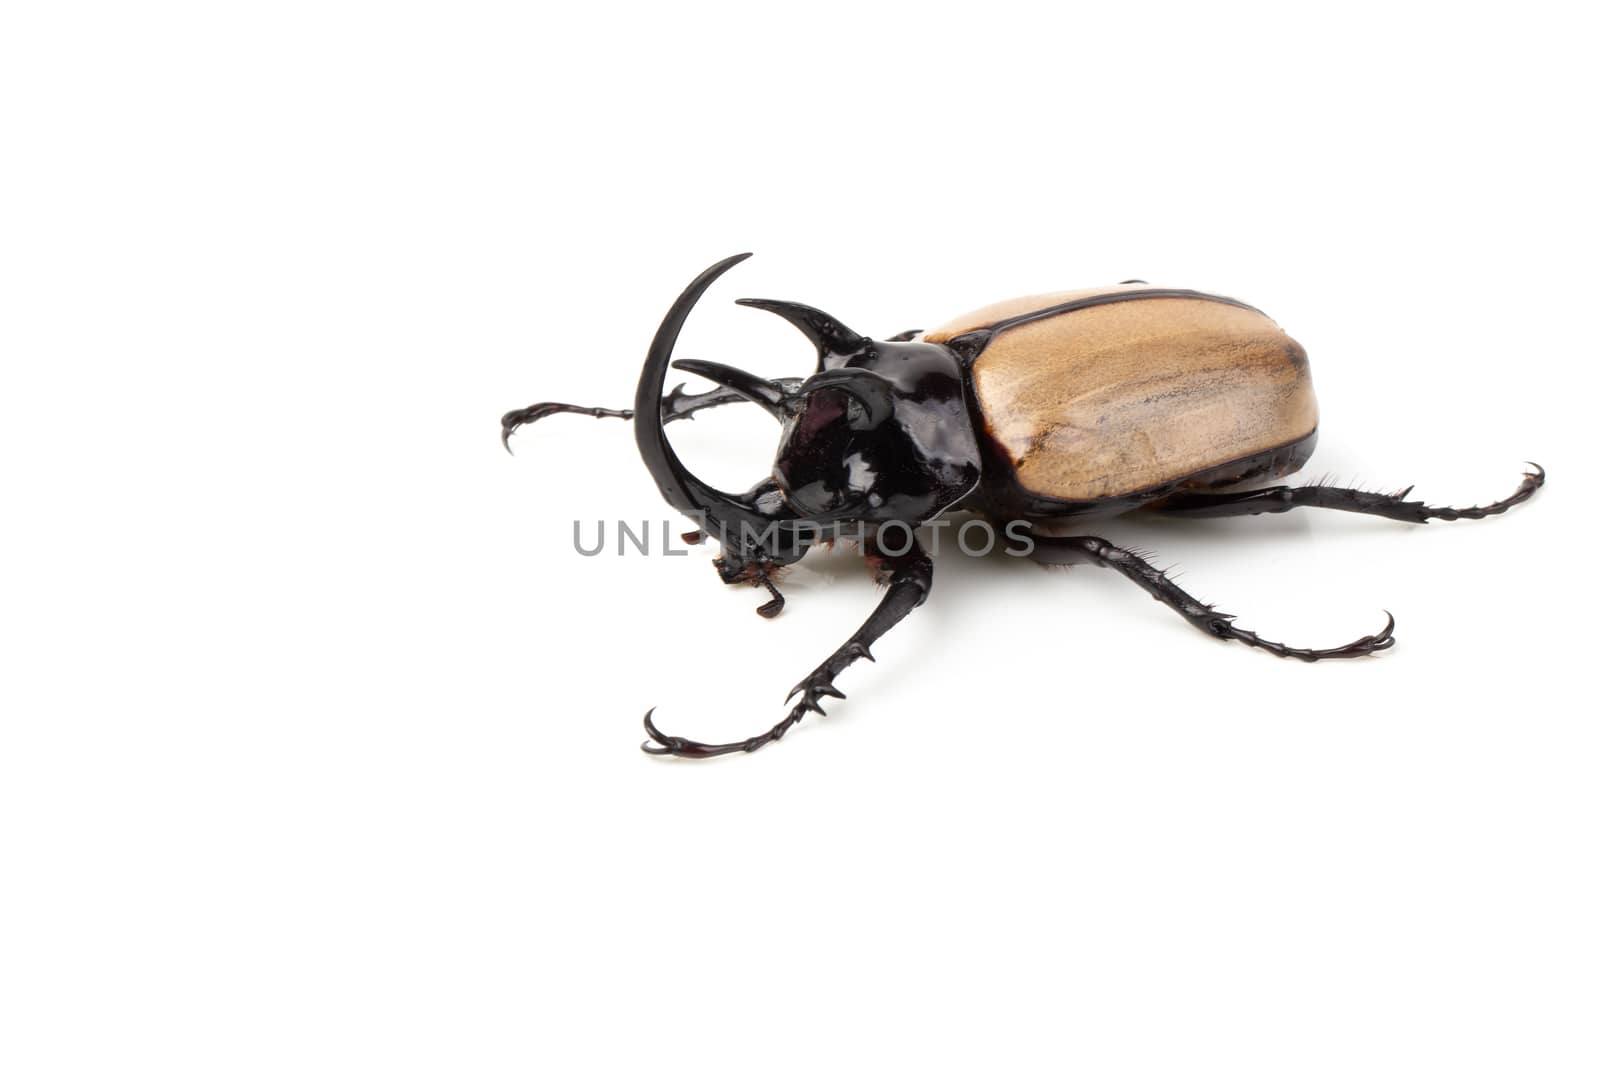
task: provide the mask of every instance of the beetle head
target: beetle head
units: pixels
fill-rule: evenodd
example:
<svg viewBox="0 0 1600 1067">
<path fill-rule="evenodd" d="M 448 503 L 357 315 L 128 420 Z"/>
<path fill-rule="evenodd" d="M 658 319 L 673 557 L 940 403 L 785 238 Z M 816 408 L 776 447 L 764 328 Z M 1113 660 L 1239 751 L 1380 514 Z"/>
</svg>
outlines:
<svg viewBox="0 0 1600 1067">
<path fill-rule="evenodd" d="M 821 368 L 798 387 L 796 401 L 785 423 L 773 476 L 788 501 L 799 513 L 821 521 L 882 522 L 897 520 L 914 525 L 934 517 L 971 492 L 979 477 L 979 450 L 963 391 L 959 364 L 944 346 L 914 342 L 864 342 L 862 348 L 834 366 Z"/>
<path fill-rule="evenodd" d="M 862 336 L 815 308 L 783 301 L 742 300 L 738 303 L 778 314 L 801 330 L 817 347 L 817 372 L 799 383 L 774 381 L 722 364 L 686 359 L 673 364 L 738 392 L 776 417 L 784 425 L 773 478 L 737 496 L 711 488 L 684 469 L 662 433 L 660 407 L 665 374 L 677 336 L 695 302 L 716 277 L 747 256 L 739 255 L 712 266 L 690 285 L 663 321 L 647 358 L 635 399 L 635 430 L 641 453 L 668 503 L 699 521 L 705 532 L 723 542 L 719 570 L 727 582 L 749 576 L 752 565 L 793 562 L 818 540 L 833 536 L 840 526 L 896 520 L 914 525 L 935 517 L 969 493 L 979 480 L 981 454 L 964 393 L 960 360 L 946 346 L 920 342 L 878 342 Z"/>
</svg>

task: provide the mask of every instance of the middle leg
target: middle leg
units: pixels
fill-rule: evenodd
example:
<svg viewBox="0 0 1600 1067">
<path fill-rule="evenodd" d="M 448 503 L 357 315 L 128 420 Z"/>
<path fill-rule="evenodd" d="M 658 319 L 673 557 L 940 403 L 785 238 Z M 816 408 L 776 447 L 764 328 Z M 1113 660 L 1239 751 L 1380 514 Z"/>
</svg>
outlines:
<svg viewBox="0 0 1600 1067">
<path fill-rule="evenodd" d="M 1290 647 L 1234 625 L 1234 616 L 1220 612 L 1190 595 L 1141 555 L 1093 536 L 1059 537 L 1030 533 L 1033 548 L 1029 555 L 1038 562 L 1050 564 L 1092 563 L 1115 571 L 1130 579 L 1151 594 L 1153 598 L 1177 612 L 1192 625 L 1211 636 L 1263 649 L 1275 655 L 1310 662 L 1327 658 L 1347 658 L 1363 656 L 1393 646 L 1394 618 L 1389 614 L 1387 625 L 1379 632 L 1334 648 L 1318 649 Z"/>
</svg>

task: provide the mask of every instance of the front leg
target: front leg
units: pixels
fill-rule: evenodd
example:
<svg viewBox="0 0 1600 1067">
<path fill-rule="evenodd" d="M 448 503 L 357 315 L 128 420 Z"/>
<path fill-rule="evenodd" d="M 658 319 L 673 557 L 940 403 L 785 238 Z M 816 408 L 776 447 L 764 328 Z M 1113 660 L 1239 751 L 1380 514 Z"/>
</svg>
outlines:
<svg viewBox="0 0 1600 1067">
<path fill-rule="evenodd" d="M 597 418 L 633 419 L 634 412 L 630 409 L 614 409 L 581 406 L 557 402 L 542 402 L 506 413 L 502 418 L 502 442 L 509 453 L 509 438 L 518 428 L 557 413 L 582 414 Z M 681 383 L 662 399 L 662 423 L 692 418 L 696 412 L 733 403 L 745 402 L 748 398 L 723 385 L 702 393 L 687 393 Z M 787 389 L 797 386 L 801 378 L 783 378 L 774 380 Z"/>
<path fill-rule="evenodd" d="M 913 539 L 906 553 L 879 561 L 888 575 L 889 590 L 862 626 L 840 647 L 790 691 L 788 699 L 801 696 L 786 716 L 767 731 L 738 742 L 712 745 L 662 733 L 653 723 L 653 709 L 644 717 L 644 726 L 651 739 L 640 746 L 647 754 L 705 758 L 741 751 L 752 752 L 781 737 L 810 711 L 825 715 L 819 701 L 823 696 L 844 699 L 846 695 L 833 685 L 840 672 L 859 659 L 873 660 L 869 647 L 926 599 L 931 587 L 933 568 L 931 560 Z"/>
</svg>

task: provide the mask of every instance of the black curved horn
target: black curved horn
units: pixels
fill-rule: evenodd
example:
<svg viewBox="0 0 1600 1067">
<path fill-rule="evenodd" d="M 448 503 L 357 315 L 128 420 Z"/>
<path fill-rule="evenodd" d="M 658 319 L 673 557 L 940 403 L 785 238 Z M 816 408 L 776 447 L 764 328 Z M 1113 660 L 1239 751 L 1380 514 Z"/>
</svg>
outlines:
<svg viewBox="0 0 1600 1067">
<path fill-rule="evenodd" d="M 644 363 L 635 396 L 635 435 L 640 454 L 663 496 L 671 506 L 702 524 L 709 531 L 765 528 L 771 520 L 740 501 L 698 479 L 686 470 L 666 439 L 660 412 L 665 375 L 681 328 L 700 297 L 718 277 L 751 254 L 743 253 L 720 261 L 701 273 L 679 296 L 659 326 Z"/>
<path fill-rule="evenodd" d="M 832 355 L 847 356 L 860 351 L 867 344 L 867 339 L 852 330 L 827 313 L 807 305 L 787 301 L 745 298 L 735 301 L 739 305 L 761 309 L 780 316 L 791 323 L 816 345 L 819 355 L 819 368 L 823 366 L 827 357 Z"/>
</svg>

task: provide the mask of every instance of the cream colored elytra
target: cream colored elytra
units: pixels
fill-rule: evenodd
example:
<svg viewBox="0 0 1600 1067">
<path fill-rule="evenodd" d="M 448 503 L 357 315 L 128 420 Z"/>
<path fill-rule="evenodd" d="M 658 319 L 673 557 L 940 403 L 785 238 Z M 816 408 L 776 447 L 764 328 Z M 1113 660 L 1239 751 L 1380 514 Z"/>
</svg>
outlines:
<svg viewBox="0 0 1600 1067">
<path fill-rule="evenodd" d="M 1317 411 L 1304 349 L 1259 311 L 1195 297 L 1153 297 L 1080 308 L 1002 330 L 973 363 L 973 382 L 987 432 L 1010 457 L 1020 486 L 1031 493 L 1068 501 L 1104 499 L 1154 488 L 1195 473 L 1291 444 L 1316 430 Z M 923 340 L 939 343 L 1012 317 L 1104 293 L 1135 291 L 1148 286 L 1125 285 L 1018 298 L 974 311 L 924 335 Z"/>
</svg>

